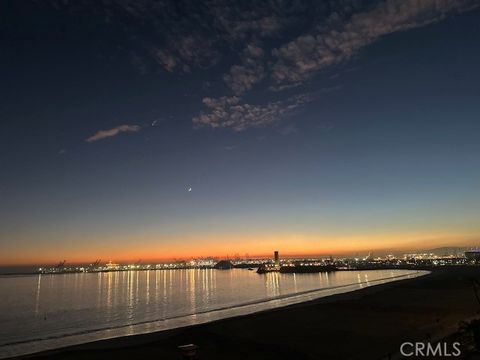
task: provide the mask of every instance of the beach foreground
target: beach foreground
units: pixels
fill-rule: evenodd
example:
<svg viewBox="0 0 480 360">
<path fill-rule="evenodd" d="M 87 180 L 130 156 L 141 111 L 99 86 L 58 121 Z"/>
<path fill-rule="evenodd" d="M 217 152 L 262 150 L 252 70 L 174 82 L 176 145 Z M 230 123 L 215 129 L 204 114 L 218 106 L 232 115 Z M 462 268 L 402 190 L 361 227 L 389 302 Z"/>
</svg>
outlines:
<svg viewBox="0 0 480 360">
<path fill-rule="evenodd" d="M 178 346 L 191 343 L 198 345 L 198 359 L 380 359 L 398 356 L 400 345 L 404 342 L 438 340 L 456 332 L 461 321 L 473 319 L 480 314 L 480 308 L 472 283 L 473 278 L 480 281 L 480 267 L 454 267 L 433 270 L 431 274 L 413 279 L 403 280 L 274 310 L 175 330 L 107 340 L 21 357 L 32 359 L 103 359 L 108 358 L 121 359 L 142 358 L 181 359 Z"/>
</svg>

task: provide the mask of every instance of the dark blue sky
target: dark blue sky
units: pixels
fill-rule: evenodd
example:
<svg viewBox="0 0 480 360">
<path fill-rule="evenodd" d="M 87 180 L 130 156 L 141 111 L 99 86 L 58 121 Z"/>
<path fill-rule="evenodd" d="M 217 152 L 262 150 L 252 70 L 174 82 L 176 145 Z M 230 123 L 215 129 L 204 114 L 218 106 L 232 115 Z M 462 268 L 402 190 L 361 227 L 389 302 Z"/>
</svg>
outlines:
<svg viewBox="0 0 480 360">
<path fill-rule="evenodd" d="M 239 253 L 263 254 L 276 247 L 285 253 L 320 253 L 477 244 L 480 231 L 480 111 L 479 107 L 480 59 L 480 1 L 343 1 L 330 4 L 304 1 L 276 2 L 161 2 L 143 1 L 119 2 L 4 1 L 0 6 L 0 118 L 3 126 L 0 135 L 0 245 L 0 263 L 47 262 L 65 258 L 74 261 L 111 257 L 118 260 L 216 255 Z"/>
</svg>

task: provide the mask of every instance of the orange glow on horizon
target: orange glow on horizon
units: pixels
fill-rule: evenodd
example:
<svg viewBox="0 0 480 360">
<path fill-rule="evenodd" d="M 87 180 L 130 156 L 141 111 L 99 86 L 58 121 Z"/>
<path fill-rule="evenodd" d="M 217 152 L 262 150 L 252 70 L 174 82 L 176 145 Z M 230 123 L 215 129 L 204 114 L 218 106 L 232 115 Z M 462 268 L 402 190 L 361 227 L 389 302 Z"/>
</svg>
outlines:
<svg viewBox="0 0 480 360">
<path fill-rule="evenodd" d="M 444 246 L 463 246 L 467 247 L 477 245 L 478 234 L 472 233 L 445 233 L 441 234 L 422 232 L 406 234 L 377 234 L 357 236 L 340 235 L 292 234 L 273 235 L 269 234 L 253 235 L 254 234 L 226 235 L 222 234 L 172 237 L 167 240 L 152 235 L 124 238 L 120 241 L 111 238 L 105 239 L 100 243 L 70 242 L 77 245 L 69 247 L 65 243 L 60 247 L 51 246 L 40 248 L 29 248 L 22 252 L 11 252 L 7 249 L 0 254 L 0 265 L 4 266 L 27 265 L 44 265 L 55 264 L 64 259 L 70 264 L 83 264 L 92 263 L 98 258 L 105 262 L 112 261 L 122 263 L 133 263 L 141 259 L 143 263 L 177 260 L 185 260 L 202 257 L 231 258 L 237 254 L 242 258 L 247 254 L 251 257 L 270 257 L 274 250 L 279 250 L 282 257 L 305 256 L 353 255 L 358 252 L 363 253 L 379 251 L 408 251 L 416 249 L 425 249 Z"/>
</svg>

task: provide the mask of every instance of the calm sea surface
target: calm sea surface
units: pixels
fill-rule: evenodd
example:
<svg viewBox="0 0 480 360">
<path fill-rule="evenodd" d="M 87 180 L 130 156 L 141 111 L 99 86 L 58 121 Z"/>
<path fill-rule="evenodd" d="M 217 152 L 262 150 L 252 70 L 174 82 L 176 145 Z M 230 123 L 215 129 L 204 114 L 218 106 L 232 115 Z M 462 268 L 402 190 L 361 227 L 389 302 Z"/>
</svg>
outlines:
<svg viewBox="0 0 480 360">
<path fill-rule="evenodd" d="M 52 275 L 0 276 L 0 358 L 117 336 L 129 335 L 189 325 L 296 303 L 377 284 L 422 275 L 426 272 L 395 270 L 361 271 L 346 271 L 312 274 L 286 274 L 272 273 L 260 275 L 252 271 L 236 269 L 232 270 L 166 270 Z"/>
</svg>

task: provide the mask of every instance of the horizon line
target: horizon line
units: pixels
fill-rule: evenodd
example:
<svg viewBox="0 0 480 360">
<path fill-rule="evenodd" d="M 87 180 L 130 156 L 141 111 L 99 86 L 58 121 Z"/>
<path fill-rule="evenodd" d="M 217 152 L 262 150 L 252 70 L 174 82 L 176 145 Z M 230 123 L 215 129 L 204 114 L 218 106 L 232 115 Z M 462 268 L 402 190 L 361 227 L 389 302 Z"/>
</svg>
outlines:
<svg viewBox="0 0 480 360">
<path fill-rule="evenodd" d="M 154 258 L 136 259 L 136 261 L 132 258 L 127 259 L 125 258 L 115 259 L 115 257 L 103 259 L 101 258 L 86 260 L 75 260 L 69 263 L 68 258 L 55 260 L 28 262 L 22 262 L 0 263 L 0 267 L 33 266 L 46 266 L 55 265 L 64 260 L 66 264 L 73 265 L 84 265 L 92 263 L 99 260 L 103 263 L 112 262 L 121 264 L 144 263 L 178 262 L 187 261 L 195 259 L 208 259 L 208 258 L 221 260 L 236 259 L 258 259 L 271 258 L 277 249 L 273 249 L 271 252 L 259 254 L 235 254 L 198 256 L 194 255 L 163 258 Z M 343 256 L 360 257 L 363 255 L 370 255 L 375 256 L 375 252 L 384 254 L 387 253 L 395 254 L 402 253 L 429 251 L 447 248 L 456 249 L 478 249 L 475 247 L 464 245 L 451 246 L 447 245 L 431 248 L 387 248 L 364 250 L 366 249 L 346 251 L 307 253 L 291 253 L 293 252 L 282 253 L 280 247 L 278 250 L 281 257 L 286 258 L 311 257 L 328 257 Z"/>
</svg>

